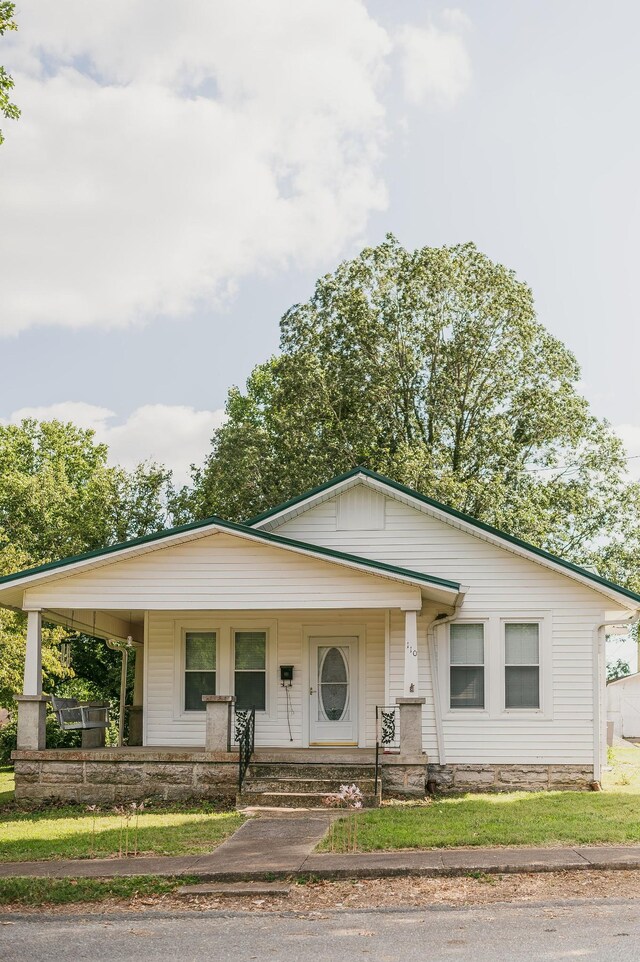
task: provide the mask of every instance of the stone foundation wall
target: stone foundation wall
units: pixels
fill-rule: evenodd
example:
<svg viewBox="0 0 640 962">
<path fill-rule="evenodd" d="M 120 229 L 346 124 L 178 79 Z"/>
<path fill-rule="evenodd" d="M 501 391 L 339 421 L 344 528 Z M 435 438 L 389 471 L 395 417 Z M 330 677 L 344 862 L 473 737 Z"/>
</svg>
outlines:
<svg viewBox="0 0 640 962">
<path fill-rule="evenodd" d="M 97 804 L 123 803 L 147 799 L 171 801 L 227 797 L 234 798 L 237 790 L 238 766 L 237 759 L 230 761 L 200 761 L 194 762 L 144 759 L 136 760 L 100 761 L 79 758 L 59 760 L 15 758 L 16 800 Z"/>
<path fill-rule="evenodd" d="M 504 765 L 500 764 L 472 765 L 455 764 L 445 765 L 427 764 L 427 780 L 435 783 L 436 790 L 441 793 L 454 792 L 478 792 L 564 790 L 589 790 L 593 782 L 593 768 L 589 766 L 565 765 Z"/>
</svg>

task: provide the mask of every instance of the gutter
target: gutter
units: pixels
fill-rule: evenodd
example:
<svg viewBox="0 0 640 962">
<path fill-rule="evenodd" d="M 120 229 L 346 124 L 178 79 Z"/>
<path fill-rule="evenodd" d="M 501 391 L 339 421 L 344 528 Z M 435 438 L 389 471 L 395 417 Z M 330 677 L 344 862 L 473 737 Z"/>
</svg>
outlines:
<svg viewBox="0 0 640 962">
<path fill-rule="evenodd" d="M 456 620 L 460 612 L 467 588 L 462 586 L 452 614 L 443 618 L 437 617 L 427 624 L 427 640 L 430 664 L 434 705 L 436 736 L 438 751 L 439 765 L 446 765 L 446 758 L 440 690 L 437 649 L 435 638 L 435 627 L 448 624 Z"/>
</svg>

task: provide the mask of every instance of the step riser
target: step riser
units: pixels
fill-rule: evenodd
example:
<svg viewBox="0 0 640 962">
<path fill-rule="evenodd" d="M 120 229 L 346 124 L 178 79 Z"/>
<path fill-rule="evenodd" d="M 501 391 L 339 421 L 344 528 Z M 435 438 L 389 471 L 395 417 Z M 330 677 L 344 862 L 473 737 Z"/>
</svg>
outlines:
<svg viewBox="0 0 640 962">
<path fill-rule="evenodd" d="M 325 795 L 321 794 L 308 793 L 304 795 L 298 795 L 291 793 L 243 793 L 237 799 L 237 804 L 242 807 L 255 806 L 292 808 L 326 808 L 323 802 Z M 379 801 L 377 795 L 365 795 L 363 799 L 363 808 L 370 808 L 377 807 Z M 337 806 L 336 810 L 340 810 Z"/>
<path fill-rule="evenodd" d="M 324 764 L 288 764 L 276 763 L 272 764 L 251 762 L 248 772 L 248 777 L 265 779 L 286 778 L 295 778 L 329 780 L 341 784 L 358 784 L 358 780 L 372 779 L 375 771 L 375 766 L 369 765 L 356 766 L 352 765 Z"/>
<path fill-rule="evenodd" d="M 343 783 L 337 780 L 299 779 L 270 779 L 246 778 L 243 787 L 243 793 L 286 792 L 292 793 L 307 792 L 326 795 L 337 793 Z M 373 777 L 359 780 L 356 784 L 363 794 L 375 794 L 375 786 Z"/>
</svg>

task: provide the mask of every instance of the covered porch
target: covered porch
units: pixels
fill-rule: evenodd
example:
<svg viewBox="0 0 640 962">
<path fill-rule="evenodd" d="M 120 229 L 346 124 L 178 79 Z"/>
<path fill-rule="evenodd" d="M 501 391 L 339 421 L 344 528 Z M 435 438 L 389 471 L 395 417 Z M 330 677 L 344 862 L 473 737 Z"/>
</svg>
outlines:
<svg viewBox="0 0 640 962">
<path fill-rule="evenodd" d="M 460 584 L 390 565 L 215 521 L 11 576 L 0 587 L 0 602 L 28 613 L 23 693 L 18 696 L 17 780 L 43 794 L 64 783 L 72 795 L 89 797 L 91 785 L 112 784 L 118 796 L 151 780 L 166 797 L 213 794 L 236 778 L 231 769 L 255 762 L 261 751 L 304 750 L 305 764 L 322 766 L 318 752 L 332 750 L 331 765 L 357 751 L 362 764 L 370 765 L 371 752 L 382 744 L 382 717 L 394 731 L 393 754 L 420 766 L 423 791 L 427 759 L 423 752 L 423 733 L 438 714 L 430 664 L 433 627 L 454 616 L 465 597 Z M 42 679 L 42 622 L 65 626 L 135 652 L 135 681 L 129 744 L 116 750 L 94 743 L 63 755 L 47 750 L 45 722 L 48 697 Z M 266 764 L 296 766 L 292 755 Z"/>
</svg>

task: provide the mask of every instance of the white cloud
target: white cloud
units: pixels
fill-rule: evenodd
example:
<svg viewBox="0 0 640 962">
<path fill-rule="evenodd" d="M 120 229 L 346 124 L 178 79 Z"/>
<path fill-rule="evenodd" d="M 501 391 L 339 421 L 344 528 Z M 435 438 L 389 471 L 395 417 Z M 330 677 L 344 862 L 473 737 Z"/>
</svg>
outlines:
<svg viewBox="0 0 640 962">
<path fill-rule="evenodd" d="M 369 212 L 385 208 L 386 192 L 378 170 L 385 130 L 384 110 L 378 92 L 390 41 L 359 0 L 335 0 L 298 4 L 285 0 L 195 0 L 177 5 L 166 0 L 112 0 L 107 4 L 87 4 L 85 0 L 26 0 L 20 7 L 20 30 L 10 38 L 6 60 L 13 73 L 22 114 L 3 147 L 0 202 L 3 212 L 0 253 L 4 277 L 0 331 L 11 334 L 37 322 L 75 327 L 122 325 L 154 315 L 181 315 L 201 300 L 223 298 L 241 276 L 293 263 L 307 265 L 338 254 L 346 242 L 363 231 Z"/>
<path fill-rule="evenodd" d="M 182 317 L 200 302 L 214 303 L 230 295 L 244 276 L 293 265 L 310 267 L 338 257 L 347 243 L 362 238 L 369 214 L 386 206 L 388 195 L 379 169 L 389 124 L 383 103 L 393 44 L 389 35 L 368 13 L 363 0 L 215 0 L 194 0 L 178 4 L 164 0 L 114 0 L 100 4 L 79 0 L 22 0 L 17 33 L 3 37 L 5 63 L 13 74 L 23 118 L 10 126 L 2 152 L 0 258 L 3 268 L 0 334 L 14 334 L 34 324 L 56 324 L 73 328 L 122 326 L 160 316 Z M 407 92 L 416 103 L 428 96 L 452 102 L 466 82 L 468 66 L 456 13 L 443 30 L 407 28 L 400 36 Z"/>
<path fill-rule="evenodd" d="M 443 28 L 429 22 L 424 28 L 406 24 L 398 33 L 397 42 L 402 54 L 402 65 L 404 89 L 408 101 L 416 105 L 433 102 L 443 107 L 452 107 L 467 90 L 471 81 L 471 61 L 462 33 L 470 26 L 470 22 L 464 13 L 456 9 L 449 9 L 442 12 Z"/>
<path fill-rule="evenodd" d="M 201 464 L 209 449 L 212 432 L 224 421 L 224 410 L 197 410 L 187 406 L 155 404 L 142 406 L 134 411 L 122 423 L 112 423 L 117 415 L 107 408 L 81 402 L 67 401 L 40 407 L 26 407 L 12 413 L 8 419 L 10 423 L 17 423 L 26 418 L 72 422 L 80 427 L 93 429 L 96 433 L 96 440 L 109 444 L 109 462 L 131 469 L 141 461 L 148 460 L 159 462 L 173 470 L 175 483 L 179 485 L 188 482 L 190 475 L 189 468 L 191 464 Z"/>
<path fill-rule="evenodd" d="M 622 439 L 630 459 L 627 463 L 629 474 L 634 478 L 640 480 L 640 425 L 626 424 L 616 426 L 615 431 Z"/>
</svg>

